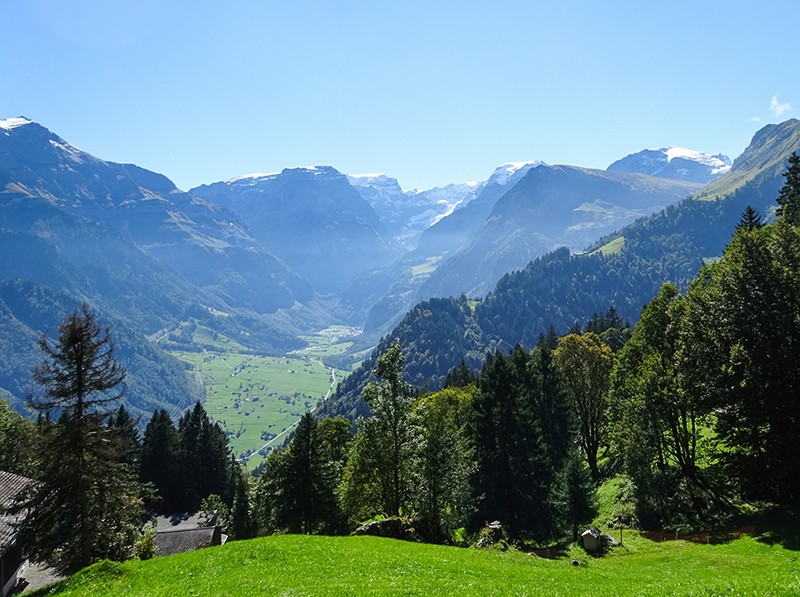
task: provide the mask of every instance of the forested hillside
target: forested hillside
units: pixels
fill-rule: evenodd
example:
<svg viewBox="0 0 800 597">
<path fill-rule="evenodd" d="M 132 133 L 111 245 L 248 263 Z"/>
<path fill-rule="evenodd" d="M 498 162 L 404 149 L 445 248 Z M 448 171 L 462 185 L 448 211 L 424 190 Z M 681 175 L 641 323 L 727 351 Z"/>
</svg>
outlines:
<svg viewBox="0 0 800 597">
<path fill-rule="evenodd" d="M 503 276 L 492 291 L 463 317 L 464 326 L 427 336 L 432 328 L 425 315 L 428 310 L 423 303 L 409 312 L 400 324 L 378 346 L 376 354 L 396 339 L 407 345 L 406 376 L 434 390 L 439 388 L 447 373 L 469 354 L 479 354 L 498 346 L 510 347 L 517 343 L 530 347 L 552 326 L 560 334 L 613 306 L 623 318 L 635 321 L 644 305 L 650 301 L 664 282 L 670 281 L 684 289 L 705 263 L 718 258 L 729 241 L 744 209 L 750 205 L 768 220 L 774 212 L 776 196 L 784 182 L 783 173 L 790 153 L 800 149 L 800 121 L 793 119 L 778 125 L 768 125 L 755 135 L 751 144 L 735 162 L 731 170 L 693 198 L 684 200 L 602 239 L 585 253 L 572 254 L 564 247 L 537 259 L 523 269 Z M 359 410 L 357 388 L 362 387 L 369 374 L 372 360 L 368 360 L 342 384 L 334 399 L 323 405 L 324 413 L 351 415 Z M 440 355 L 453 355 L 452 359 L 441 356 L 434 360 L 428 354 L 436 346 Z M 468 351 L 458 352 L 466 337 L 470 342 Z M 425 346 L 425 351 L 418 352 L 416 346 Z"/>
</svg>

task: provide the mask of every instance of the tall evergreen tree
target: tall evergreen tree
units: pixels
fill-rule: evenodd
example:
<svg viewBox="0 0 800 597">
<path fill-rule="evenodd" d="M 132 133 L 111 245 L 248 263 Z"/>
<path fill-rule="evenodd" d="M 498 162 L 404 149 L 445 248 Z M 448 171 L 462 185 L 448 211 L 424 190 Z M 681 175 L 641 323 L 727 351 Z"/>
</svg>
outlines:
<svg viewBox="0 0 800 597">
<path fill-rule="evenodd" d="M 256 527 L 254 517 L 250 505 L 250 490 L 246 475 L 239 464 L 234 460 L 231 461 L 233 483 L 234 486 L 231 510 L 231 533 L 234 539 L 239 540 L 251 538 L 255 535 Z"/>
<path fill-rule="evenodd" d="M 148 423 L 144 433 L 139 474 L 141 482 L 152 483 L 157 492 L 159 497 L 157 509 L 160 513 L 175 513 L 181 509 L 183 500 L 182 495 L 182 490 L 179 486 L 179 442 L 177 430 L 167 410 L 159 409 L 153 415 Z"/>
<path fill-rule="evenodd" d="M 476 469 L 471 481 L 476 505 L 473 521 L 473 528 L 495 519 L 502 522 L 513 538 L 530 537 L 541 540 L 553 535 L 553 520 L 550 499 L 556 474 L 540 416 L 547 408 L 540 395 L 543 384 L 537 382 L 537 373 L 524 350 L 517 345 L 507 357 L 498 352 L 488 356 L 480 377 L 480 392 L 474 401 L 473 443 L 475 447 Z"/>
<path fill-rule="evenodd" d="M 178 424 L 179 446 L 179 465 L 178 474 L 183 486 L 182 509 L 193 511 L 197 509 L 201 500 L 211 494 L 218 494 L 230 507 L 233 497 L 229 463 L 231 458 L 231 454 L 226 435 L 218 423 L 211 421 L 199 400 L 196 405 L 182 416 Z"/>
<path fill-rule="evenodd" d="M 572 541 L 576 543 L 578 539 L 579 525 L 591 520 L 597 512 L 595 490 L 590 474 L 579 452 L 573 450 L 567 459 L 562 475 L 561 484 L 564 517 L 571 530 Z"/>
<path fill-rule="evenodd" d="M 744 210 L 736 227 L 736 230 L 761 228 L 763 225 L 761 221 L 761 217 L 757 210 L 752 207 L 749 204 Z"/>
<path fill-rule="evenodd" d="M 800 224 L 800 156 L 795 151 L 788 159 L 788 165 L 787 169 L 783 174 L 786 180 L 785 185 L 781 188 L 777 201 L 779 205 L 778 212 L 778 216 L 783 218 L 791 225 L 796 226 Z"/>
<path fill-rule="evenodd" d="M 719 455 L 731 479 L 739 482 L 741 490 L 749 497 L 785 502 L 800 499 L 800 449 L 796 439 L 800 425 L 800 322 L 797 315 L 800 311 L 800 232 L 785 215 L 776 224 L 762 229 L 737 232 L 721 260 L 702 272 L 687 294 L 686 357 L 684 361 L 687 386 L 715 417 L 715 430 L 726 446 Z"/>
<path fill-rule="evenodd" d="M 124 462 L 130 466 L 134 471 L 139 469 L 141 454 L 141 443 L 140 434 L 137 426 L 137 422 L 124 405 L 120 405 L 116 412 L 109 419 L 108 426 L 112 429 L 119 445 L 119 451 L 122 456 Z"/>
<path fill-rule="evenodd" d="M 337 466 L 330 458 L 318 430 L 318 426 L 312 413 L 306 412 L 300 419 L 291 442 L 279 455 L 270 455 L 267 465 L 262 473 L 258 491 L 261 502 L 260 517 L 264 526 L 271 530 L 281 530 L 293 533 L 309 533 L 334 532 L 340 528 L 341 522 L 335 490 Z"/>
<path fill-rule="evenodd" d="M 18 506 L 29 511 L 20 536 L 28 554 L 36 560 L 50 563 L 66 572 L 73 572 L 101 558 L 121 559 L 126 557 L 137 534 L 142 503 L 141 489 L 132 471 L 118 451 L 113 431 L 104 424 L 107 414 L 102 410 L 120 397 L 125 371 L 114 356 L 114 347 L 109 330 L 96 322 L 94 313 L 85 304 L 62 321 L 57 340 L 53 343 L 44 335 L 39 342 L 45 358 L 33 371 L 34 380 L 44 389 L 44 395 L 31 398 L 31 405 L 41 413 L 59 412 L 58 423 L 45 426 L 42 450 L 41 482 L 33 485 Z"/>
</svg>

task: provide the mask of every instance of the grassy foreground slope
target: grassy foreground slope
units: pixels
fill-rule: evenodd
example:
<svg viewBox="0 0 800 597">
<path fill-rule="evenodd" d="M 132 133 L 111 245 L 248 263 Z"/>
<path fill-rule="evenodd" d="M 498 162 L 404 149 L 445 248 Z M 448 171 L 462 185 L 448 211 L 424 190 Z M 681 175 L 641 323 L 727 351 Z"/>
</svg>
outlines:
<svg viewBox="0 0 800 597">
<path fill-rule="evenodd" d="M 200 595 L 523 595 L 577 595 L 585 592 L 621 595 L 800 595 L 800 566 L 799 553 L 746 536 L 722 545 L 700 545 L 676 541 L 653 543 L 631 534 L 624 546 L 601 558 L 592 559 L 580 550 L 581 566 L 572 566 L 569 559 L 545 560 L 514 551 L 504 552 L 448 547 L 369 537 L 272 536 L 143 562 L 133 561 L 122 564 L 103 562 L 86 569 L 59 584 L 31 595 L 153 596 Z"/>
</svg>

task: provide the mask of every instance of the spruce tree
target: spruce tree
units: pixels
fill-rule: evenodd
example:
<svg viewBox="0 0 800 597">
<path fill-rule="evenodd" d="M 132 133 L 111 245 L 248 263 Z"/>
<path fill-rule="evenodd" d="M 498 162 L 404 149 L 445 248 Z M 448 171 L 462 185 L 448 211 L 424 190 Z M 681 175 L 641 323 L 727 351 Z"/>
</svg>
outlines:
<svg viewBox="0 0 800 597">
<path fill-rule="evenodd" d="M 511 537 L 544 540 L 552 535 L 553 527 L 552 509 L 549 500 L 558 469 L 554 468 L 552 454 L 547 442 L 541 414 L 549 410 L 549 398 L 543 399 L 540 391 L 551 384 L 540 378 L 537 366 L 520 346 L 516 346 L 507 357 L 498 352 L 488 356 L 480 377 L 480 392 L 474 401 L 473 441 L 475 448 L 476 469 L 472 479 L 472 489 L 476 502 L 473 529 L 493 520 L 500 520 Z"/>
<path fill-rule="evenodd" d="M 788 159 L 788 165 L 787 169 L 783 174 L 786 180 L 784 185 L 780 190 L 777 200 L 779 207 L 777 211 L 779 217 L 782 217 L 785 221 L 794 226 L 800 225 L 800 157 L 795 151 Z"/>
<path fill-rule="evenodd" d="M 262 524 L 268 529 L 300 533 L 336 532 L 341 526 L 341 518 L 335 493 L 338 467 L 331 459 L 322 437 L 318 432 L 319 428 L 312 413 L 306 412 L 300 419 L 291 442 L 284 450 L 270 454 L 260 480 L 258 491 Z"/>
<path fill-rule="evenodd" d="M 179 486 L 178 473 L 179 442 L 177 430 L 167 410 L 159 409 L 152 416 L 145 429 L 142 445 L 140 468 L 139 473 L 141 482 L 152 483 L 158 495 L 158 503 L 156 508 L 159 513 L 166 514 L 177 512 L 182 505 L 182 493 Z"/>
<path fill-rule="evenodd" d="M 85 303 L 62 322 L 57 340 L 52 343 L 44 334 L 39 342 L 45 360 L 33 370 L 33 378 L 45 393 L 31 398 L 30 404 L 41 414 L 58 413 L 57 423 L 43 426 L 42 463 L 39 483 L 32 485 L 16 508 L 29 511 L 19 537 L 31 559 L 48 562 L 64 572 L 73 572 L 101 558 L 122 559 L 129 556 L 131 547 L 138 533 L 142 489 L 118 448 L 114 430 L 103 424 L 108 415 L 103 409 L 120 398 L 125 371 L 114 356 L 114 347 L 109 330 L 96 322 L 94 314 Z"/>
<path fill-rule="evenodd" d="M 760 215 L 756 209 L 749 205 L 743 210 L 738 223 L 736 226 L 736 230 L 749 230 L 761 228 L 763 226 Z"/>
<path fill-rule="evenodd" d="M 179 445 L 179 460 L 178 476 L 182 485 L 181 508 L 190 511 L 196 511 L 202 499 L 212 494 L 218 494 L 230 507 L 233 498 L 229 464 L 231 454 L 226 435 L 218 423 L 211 421 L 199 400 L 180 420 L 178 425 Z"/>
</svg>

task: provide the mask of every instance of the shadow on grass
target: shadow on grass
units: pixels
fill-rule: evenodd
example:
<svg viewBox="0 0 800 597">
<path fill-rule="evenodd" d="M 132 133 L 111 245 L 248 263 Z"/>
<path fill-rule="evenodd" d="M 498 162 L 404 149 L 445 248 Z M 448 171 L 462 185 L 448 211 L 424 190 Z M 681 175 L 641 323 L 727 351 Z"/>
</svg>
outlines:
<svg viewBox="0 0 800 597">
<path fill-rule="evenodd" d="M 776 508 L 763 513 L 759 516 L 758 525 L 760 532 L 756 540 L 769 545 L 779 544 L 786 549 L 795 550 L 800 550 L 800 517 L 795 510 L 784 508 L 778 509 Z"/>
<path fill-rule="evenodd" d="M 680 540 L 704 544 L 724 544 L 738 539 L 744 536 L 754 537 L 760 542 L 770 545 L 778 544 L 786 549 L 795 550 L 800 550 L 800 516 L 794 509 L 773 507 L 751 515 L 743 516 L 734 521 L 730 528 L 724 530 L 683 533 L 672 531 L 641 531 L 641 536 L 652 541 L 659 542 L 673 540 Z"/>
</svg>

